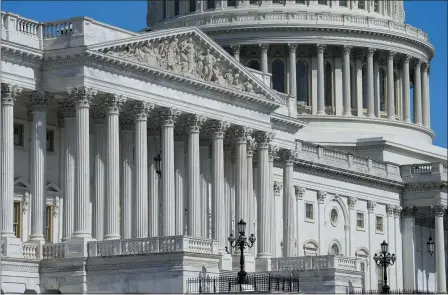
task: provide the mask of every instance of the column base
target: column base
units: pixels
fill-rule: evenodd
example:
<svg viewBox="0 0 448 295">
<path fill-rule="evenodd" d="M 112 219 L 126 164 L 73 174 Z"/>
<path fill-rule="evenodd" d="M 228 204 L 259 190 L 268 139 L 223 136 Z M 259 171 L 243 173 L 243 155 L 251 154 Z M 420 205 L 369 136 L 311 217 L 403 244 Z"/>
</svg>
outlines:
<svg viewBox="0 0 448 295">
<path fill-rule="evenodd" d="M 14 236 L 15 237 L 2 237 L 3 247 L 3 256 L 10 257 L 19 258 L 23 258 L 23 250 L 22 241 L 18 238 Z"/>
<path fill-rule="evenodd" d="M 88 247 L 87 243 L 91 241 L 95 241 L 91 238 L 81 237 L 79 238 L 75 237 L 66 241 L 64 246 L 65 248 L 65 256 L 66 258 L 79 257 L 87 257 L 88 255 Z"/>
<path fill-rule="evenodd" d="M 272 270 L 271 259 L 270 257 L 264 256 L 259 255 L 256 259 L 255 261 L 256 271 L 259 272 L 271 271 Z"/>
<path fill-rule="evenodd" d="M 232 269 L 232 260 L 233 260 L 231 255 L 226 253 L 220 256 L 219 265 L 219 269 L 222 271 L 231 271 Z"/>
</svg>

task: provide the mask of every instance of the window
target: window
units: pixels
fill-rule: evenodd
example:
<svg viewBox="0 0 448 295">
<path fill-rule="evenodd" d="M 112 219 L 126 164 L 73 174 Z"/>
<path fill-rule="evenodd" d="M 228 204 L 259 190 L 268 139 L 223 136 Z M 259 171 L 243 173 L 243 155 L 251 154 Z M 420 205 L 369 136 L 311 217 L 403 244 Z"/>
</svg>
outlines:
<svg viewBox="0 0 448 295">
<path fill-rule="evenodd" d="M 258 70 L 259 72 L 260 68 L 260 65 L 258 61 L 256 60 L 252 60 L 248 62 L 247 67 L 252 68 L 250 69 Z"/>
<path fill-rule="evenodd" d="M 208 0 L 207 3 L 207 8 L 210 9 L 215 9 L 215 0 Z"/>
<path fill-rule="evenodd" d="M 13 204 L 13 231 L 15 235 L 17 238 L 21 238 L 22 218 L 22 213 L 23 215 L 22 208 L 22 202 L 18 201 L 15 201 Z"/>
<path fill-rule="evenodd" d="M 383 230 L 383 217 L 381 216 L 376 216 L 376 230 L 377 232 L 381 232 L 382 234 Z"/>
<path fill-rule="evenodd" d="M 340 0 L 339 2 L 339 6 L 342 6 L 347 7 L 347 1 L 345 0 Z"/>
<path fill-rule="evenodd" d="M 323 5 L 328 5 L 327 2 L 327 0 L 318 0 L 318 4 Z"/>
<path fill-rule="evenodd" d="M 325 102 L 325 106 L 332 106 L 332 87 L 333 89 L 332 80 L 332 65 L 328 62 L 327 61 L 325 65 L 324 76 Z"/>
<path fill-rule="evenodd" d="M 306 219 L 310 220 L 314 220 L 314 205 L 310 203 L 306 203 Z"/>
<path fill-rule="evenodd" d="M 361 9 L 366 9 L 365 6 L 365 0 L 358 0 L 358 8 Z"/>
<path fill-rule="evenodd" d="M 175 0 L 174 7 L 175 12 L 174 13 L 175 16 L 179 15 L 180 4 L 179 1 L 181 0 Z"/>
<path fill-rule="evenodd" d="M 340 254 L 340 250 L 338 244 L 334 243 L 331 247 L 331 251 L 330 254 L 333 255 L 338 255 Z"/>
<path fill-rule="evenodd" d="M 381 68 L 379 71 L 379 87 L 380 105 L 380 111 L 384 112 L 386 109 L 386 77 L 385 70 Z"/>
<path fill-rule="evenodd" d="M 189 3 L 189 11 L 192 12 L 196 11 L 196 0 L 190 0 Z"/>
<path fill-rule="evenodd" d="M 47 205 L 46 208 L 46 214 L 45 233 L 45 240 L 48 241 L 52 242 L 53 240 L 53 224 L 54 206 L 52 205 Z"/>
<path fill-rule="evenodd" d="M 279 92 L 285 93 L 285 65 L 283 61 L 279 59 L 275 59 L 272 63 L 272 81 L 273 89 Z"/>
<path fill-rule="evenodd" d="M 299 60 L 296 65 L 296 72 L 297 98 L 298 102 L 302 102 L 306 105 L 308 102 L 308 65 L 306 61 L 300 60 Z"/>
<path fill-rule="evenodd" d="M 330 216 L 330 220 L 333 226 L 336 226 L 338 221 L 338 212 L 336 208 L 333 208 L 331 211 Z"/>
<path fill-rule="evenodd" d="M 306 4 L 306 1 L 304 0 L 296 0 L 296 4 Z"/>
<path fill-rule="evenodd" d="M 357 229 L 363 230 L 364 228 L 364 213 L 358 212 L 357 215 Z"/>
<path fill-rule="evenodd" d="M 14 145 L 17 146 L 23 147 L 24 139 L 23 141 L 24 133 L 24 125 L 20 124 L 14 124 Z"/>
<path fill-rule="evenodd" d="M 54 131 L 52 130 L 46 132 L 46 151 L 49 152 L 54 152 Z"/>
<path fill-rule="evenodd" d="M 362 70 L 362 81 L 363 107 L 365 109 L 367 109 L 368 105 L 368 89 L 367 85 L 368 81 L 367 72 L 367 66 L 365 65 L 363 65 Z"/>
<path fill-rule="evenodd" d="M 236 0 L 228 0 L 227 4 L 228 2 L 227 6 L 234 6 L 235 8 L 236 4 Z"/>
<path fill-rule="evenodd" d="M 378 13 L 379 13 L 379 0 L 374 0 L 374 11 Z"/>
</svg>

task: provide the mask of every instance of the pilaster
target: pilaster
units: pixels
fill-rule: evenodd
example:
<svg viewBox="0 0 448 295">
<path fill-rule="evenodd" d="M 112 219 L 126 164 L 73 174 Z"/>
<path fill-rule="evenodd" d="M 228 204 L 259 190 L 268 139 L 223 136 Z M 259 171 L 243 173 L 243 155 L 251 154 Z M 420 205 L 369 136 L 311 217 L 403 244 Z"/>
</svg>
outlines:
<svg viewBox="0 0 448 295">
<path fill-rule="evenodd" d="M 369 249 L 376 249 L 378 245 L 374 245 L 374 239 L 376 231 L 376 220 L 375 209 L 377 205 L 378 204 L 374 201 L 370 200 L 367 201 L 368 217 L 368 241 Z M 376 283 L 378 279 L 377 276 L 376 269 L 376 265 L 375 263 L 371 263 L 369 264 L 370 272 L 370 279 L 371 289 L 372 289 L 377 285 Z"/>
<path fill-rule="evenodd" d="M 349 197 L 347 200 L 349 211 L 350 225 L 350 229 L 349 233 L 350 237 L 350 250 L 348 255 L 347 256 L 351 257 L 355 257 L 356 253 L 354 252 L 356 251 L 355 246 L 355 239 L 357 223 L 357 215 L 356 208 L 357 198 L 355 197 Z"/>
<path fill-rule="evenodd" d="M 296 256 L 303 256 L 304 254 L 302 251 L 303 247 L 298 246 L 303 244 L 305 237 L 301 234 L 302 230 L 299 225 L 303 225 L 304 221 L 304 214 L 305 210 L 304 205 L 303 198 L 306 192 L 306 189 L 300 186 L 295 186 L 296 210 L 295 215 L 296 233 L 295 244 L 296 242 Z"/>
<path fill-rule="evenodd" d="M 327 194 L 327 192 L 323 191 L 318 191 L 317 193 L 318 209 L 319 222 L 318 227 L 319 248 L 319 255 L 325 255 L 326 253 L 325 247 L 322 246 L 325 245 L 324 239 L 325 240 L 324 236 L 325 234 L 324 230 L 325 216 L 325 202 Z"/>
</svg>

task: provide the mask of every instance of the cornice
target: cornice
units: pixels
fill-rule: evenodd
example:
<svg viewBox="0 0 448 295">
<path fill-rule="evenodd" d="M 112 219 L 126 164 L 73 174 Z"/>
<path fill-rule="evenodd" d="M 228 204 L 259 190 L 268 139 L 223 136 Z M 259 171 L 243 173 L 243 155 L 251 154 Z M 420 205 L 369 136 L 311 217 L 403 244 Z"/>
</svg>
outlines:
<svg viewBox="0 0 448 295">
<path fill-rule="evenodd" d="M 293 118 L 283 115 L 273 113 L 275 114 L 271 114 L 271 118 L 270 119 L 272 127 L 274 130 L 278 130 L 293 134 L 297 132 L 307 124 L 307 123 L 300 121 L 297 119 Z"/>
<path fill-rule="evenodd" d="M 18 44 L 9 42 L 2 39 L 1 50 L 2 55 L 2 60 L 9 61 L 15 63 L 20 63 L 21 65 L 34 66 L 40 66 L 41 62 L 43 58 L 43 51 Z"/>
<path fill-rule="evenodd" d="M 406 192 L 430 192 L 428 191 L 435 192 L 447 192 L 447 187 L 448 185 L 446 181 L 437 181 L 435 182 L 422 182 L 412 183 L 406 184 L 405 189 Z"/>
</svg>

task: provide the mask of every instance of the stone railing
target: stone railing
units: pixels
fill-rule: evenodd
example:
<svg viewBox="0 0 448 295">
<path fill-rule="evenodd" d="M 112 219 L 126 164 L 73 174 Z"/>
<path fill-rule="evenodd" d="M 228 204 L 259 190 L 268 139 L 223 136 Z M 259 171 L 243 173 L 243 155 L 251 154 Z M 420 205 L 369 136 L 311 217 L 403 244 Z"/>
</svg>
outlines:
<svg viewBox="0 0 448 295">
<path fill-rule="evenodd" d="M 428 41 L 428 35 L 421 30 L 411 26 L 394 21 L 368 16 L 320 12 L 295 12 L 277 11 L 274 12 L 270 11 L 263 12 L 251 10 L 235 9 L 219 11 L 208 11 L 198 14 L 194 13 L 167 20 L 154 25 L 154 29 L 184 27 L 196 26 L 206 30 L 211 30 L 222 27 L 259 25 L 263 26 L 274 25 L 278 26 L 282 24 L 286 26 L 297 25 L 318 27 L 319 25 L 323 26 L 340 27 L 359 29 L 379 29 L 391 33 L 400 33 L 408 37 L 420 39 L 424 41 Z"/>
<path fill-rule="evenodd" d="M 396 181 L 401 181 L 400 172 L 400 166 L 389 163 L 371 160 L 371 159 L 359 157 L 340 151 L 329 148 L 316 145 L 300 140 L 296 140 L 296 150 L 298 153 L 298 160 L 313 162 L 345 169 L 388 179 Z"/>
<path fill-rule="evenodd" d="M 100 241 L 93 241 L 88 243 L 88 253 L 89 257 L 106 257 L 117 256 L 140 255 L 159 253 L 185 252 L 203 254 L 218 254 L 218 246 L 217 241 L 209 239 L 198 238 L 183 236 L 173 236 L 169 237 L 158 237 L 120 240 Z"/>
<path fill-rule="evenodd" d="M 400 170 L 403 180 L 410 181 L 432 181 L 447 180 L 447 167 L 442 164 L 443 163 L 435 162 L 433 163 L 414 164 L 408 165 L 404 165 L 400 167 Z"/>
<path fill-rule="evenodd" d="M 37 244 L 33 243 L 23 243 L 22 247 L 23 253 L 23 258 L 26 259 L 38 259 L 39 255 L 39 247 Z"/>
<path fill-rule="evenodd" d="M 298 257 L 276 258 L 271 258 L 272 266 L 273 271 L 290 271 L 299 270 L 297 271 L 312 270 L 338 269 L 341 270 L 354 271 L 359 270 L 358 260 L 355 258 L 341 256 L 328 255 L 324 256 L 306 256 Z"/>
<path fill-rule="evenodd" d="M 62 243 L 58 243 L 44 244 L 42 248 L 42 259 L 49 259 L 64 258 L 65 256 L 65 243 L 61 242 Z"/>
</svg>

